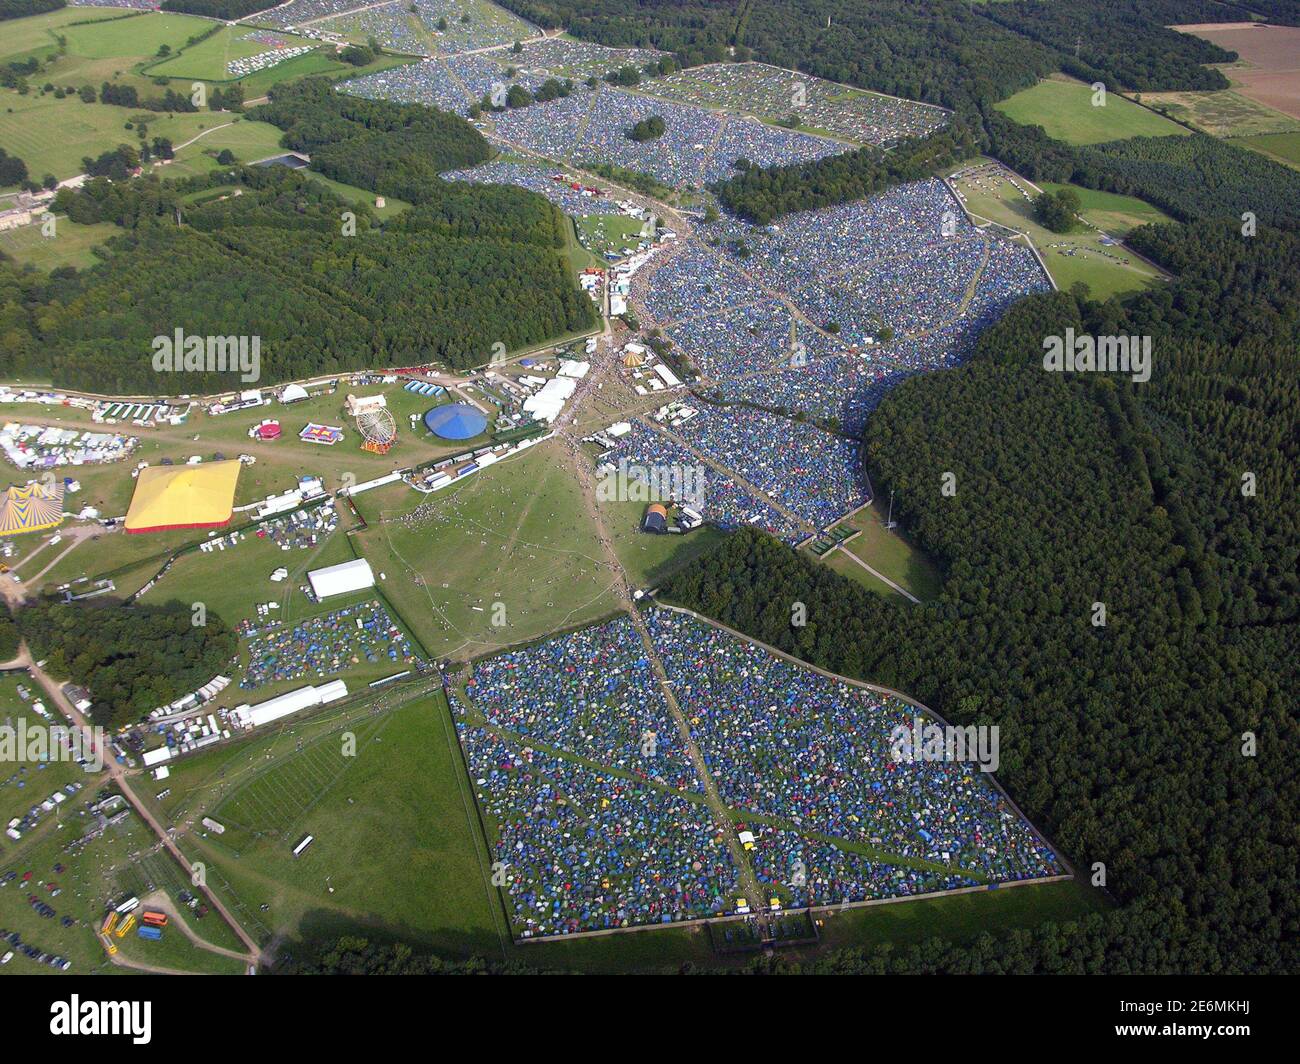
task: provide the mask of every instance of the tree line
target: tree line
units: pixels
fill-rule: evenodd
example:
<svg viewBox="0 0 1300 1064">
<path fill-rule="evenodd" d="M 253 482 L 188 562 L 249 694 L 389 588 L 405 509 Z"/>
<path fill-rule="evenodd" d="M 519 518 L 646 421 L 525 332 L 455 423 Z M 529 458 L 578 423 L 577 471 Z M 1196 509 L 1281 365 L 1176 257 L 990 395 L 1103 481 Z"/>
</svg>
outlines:
<svg viewBox="0 0 1300 1064">
<path fill-rule="evenodd" d="M 886 153 L 872 146 L 801 163 L 763 168 L 748 166 L 735 176 L 709 186 L 724 207 L 755 224 L 765 225 L 786 214 L 865 198 L 892 185 L 924 179 L 936 171 L 974 153 L 975 143 L 965 123 L 953 120 L 948 126 L 925 137 L 908 138 Z"/>
<path fill-rule="evenodd" d="M 214 676 L 227 672 L 238 651 L 237 635 L 221 618 L 209 612 L 205 625 L 194 626 L 188 605 L 126 606 L 116 602 L 77 604 L 43 600 L 19 608 L 14 616 L 16 625 L 37 660 L 44 659 L 46 668 L 54 677 L 67 678 L 91 690 L 93 702 L 91 715 L 95 723 L 112 730 L 135 722 L 154 708 L 173 701 L 209 682 Z"/>
<path fill-rule="evenodd" d="M 444 185 L 447 195 L 412 208 L 385 227 L 365 205 L 349 203 L 311 176 L 281 167 L 218 170 L 187 181 L 162 183 L 152 176 L 127 182 L 95 178 L 79 190 L 61 190 L 54 206 L 76 222 L 111 221 L 123 230 L 99 250 L 103 262 L 84 271 L 60 270 L 46 275 L 0 263 L 0 372 L 7 376 L 46 375 L 65 386 L 129 393 L 216 392 L 234 386 L 231 377 L 216 372 L 158 375 L 151 366 L 151 342 L 162 324 L 197 335 L 259 336 L 263 383 L 380 365 L 440 362 L 458 368 L 484 363 L 500 343 L 513 350 L 595 325 L 594 307 L 573 281 L 563 254 L 565 219 L 547 200 L 516 187 Z"/>
<path fill-rule="evenodd" d="M 1225 88 L 1228 81 L 1200 64 L 1232 61 L 1236 56 L 1202 40 L 1166 29 L 1170 24 L 1222 21 L 1224 7 L 1206 0 L 1081 0 L 1067 5 L 1030 2 L 973 5 L 961 0 L 764 0 L 666 0 L 653 4 L 630 5 L 623 0 L 503 0 L 503 5 L 545 28 L 563 27 L 574 36 L 610 46 L 655 47 L 672 53 L 683 66 L 756 59 L 834 80 L 968 112 L 1005 98 L 1057 70 L 1129 90 Z M 1295 12 L 1278 0 L 1274 3 L 1294 20 Z"/>
<path fill-rule="evenodd" d="M 1157 137 L 1146 136 L 1076 148 L 1048 136 L 1042 127 L 1017 124 L 994 110 L 986 115 L 987 152 L 1033 181 L 1076 184 L 1100 190 L 1140 197 L 1183 222 L 1226 215 L 1239 217 L 1249 211 L 1259 224 L 1300 229 L 1300 173 L 1255 152 L 1202 133 Z"/>
</svg>

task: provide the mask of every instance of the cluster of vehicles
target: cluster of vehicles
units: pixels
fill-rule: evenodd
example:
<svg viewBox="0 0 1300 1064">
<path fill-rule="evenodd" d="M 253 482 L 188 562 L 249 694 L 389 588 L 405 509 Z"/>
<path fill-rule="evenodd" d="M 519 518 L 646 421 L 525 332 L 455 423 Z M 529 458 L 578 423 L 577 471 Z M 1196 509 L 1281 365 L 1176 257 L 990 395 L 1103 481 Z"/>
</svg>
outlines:
<svg viewBox="0 0 1300 1064">
<path fill-rule="evenodd" d="M 99 937 L 110 957 L 119 951 L 114 939 L 121 939 L 134 929 L 138 937 L 150 941 L 159 941 L 168 923 L 168 915 L 162 911 L 145 909 L 140 911 L 138 921 L 136 911 L 141 907 L 138 898 L 131 896 L 108 913 L 100 929 Z"/>
<path fill-rule="evenodd" d="M 0 928 L 0 939 L 12 946 L 13 950 L 8 950 L 0 958 L 0 964 L 7 964 L 14 957 L 14 951 L 19 952 L 37 962 L 42 963 L 61 971 L 70 970 L 71 962 L 65 958 L 47 953 L 32 945 L 22 942 L 21 937 L 17 931 L 11 932 Z"/>
</svg>

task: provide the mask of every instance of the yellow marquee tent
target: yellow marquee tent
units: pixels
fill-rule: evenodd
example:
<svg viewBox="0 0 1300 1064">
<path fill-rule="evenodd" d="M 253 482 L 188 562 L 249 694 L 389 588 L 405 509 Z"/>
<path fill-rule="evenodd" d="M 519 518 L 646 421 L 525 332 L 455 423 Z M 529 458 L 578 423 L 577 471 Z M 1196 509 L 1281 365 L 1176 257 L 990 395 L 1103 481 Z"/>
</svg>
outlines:
<svg viewBox="0 0 1300 1064">
<path fill-rule="evenodd" d="M 213 527 L 226 524 L 232 516 L 234 495 L 241 464 L 238 459 L 181 466 L 152 466 L 140 472 L 125 523 L 127 532 L 138 533 L 175 529 Z"/>
</svg>

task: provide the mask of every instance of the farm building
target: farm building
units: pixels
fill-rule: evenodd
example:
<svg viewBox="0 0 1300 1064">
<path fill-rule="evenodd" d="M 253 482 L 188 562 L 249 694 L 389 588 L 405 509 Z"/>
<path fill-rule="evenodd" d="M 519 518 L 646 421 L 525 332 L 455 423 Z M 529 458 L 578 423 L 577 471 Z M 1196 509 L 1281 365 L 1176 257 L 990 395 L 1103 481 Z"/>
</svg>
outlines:
<svg viewBox="0 0 1300 1064">
<path fill-rule="evenodd" d="M 243 463 L 236 459 L 181 466 L 155 466 L 141 470 L 125 521 L 126 532 L 141 533 L 178 529 L 215 527 L 227 524 L 231 520 L 236 484 Z"/>
<path fill-rule="evenodd" d="M 364 559 L 357 559 L 309 572 L 308 577 L 313 593 L 319 599 L 372 587 L 375 583 L 374 574 L 368 562 Z"/>
</svg>

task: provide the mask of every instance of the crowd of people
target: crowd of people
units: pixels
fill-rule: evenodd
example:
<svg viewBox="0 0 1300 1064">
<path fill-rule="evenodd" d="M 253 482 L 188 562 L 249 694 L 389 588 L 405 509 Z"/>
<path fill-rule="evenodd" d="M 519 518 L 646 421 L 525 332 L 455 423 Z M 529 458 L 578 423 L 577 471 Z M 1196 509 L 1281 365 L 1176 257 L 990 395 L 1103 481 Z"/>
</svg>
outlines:
<svg viewBox="0 0 1300 1064">
<path fill-rule="evenodd" d="M 623 614 L 608 623 L 495 656 L 478 663 L 465 693 L 489 724 L 529 740 L 681 790 L 697 789 L 679 734 L 668 713 L 653 670 L 630 618 Z"/>
<path fill-rule="evenodd" d="M 703 518 L 728 531 L 746 524 L 762 529 L 790 544 L 796 543 L 807 537 L 796 522 L 790 520 L 767 501 L 759 499 L 736 483 L 734 479 L 705 465 L 701 507 Z M 621 460 L 632 475 L 648 479 L 648 471 L 667 467 L 688 468 L 699 464 L 697 457 L 664 434 L 633 420 L 628 432 L 617 440 L 615 448 L 608 453 L 605 460 L 617 465 Z"/>
<path fill-rule="evenodd" d="M 630 67 L 641 70 L 648 64 L 658 62 L 668 54 L 651 48 L 629 47 L 613 47 L 562 37 L 544 37 L 523 42 L 520 53 L 511 52 L 510 61 L 520 68 L 545 70 L 556 76 L 567 76 L 576 79 L 592 76 L 602 78 L 608 73 Z"/>
<path fill-rule="evenodd" d="M 834 326 L 844 343 L 855 346 L 876 341 L 885 327 L 894 335 L 905 335 L 928 331 L 957 317 L 970 284 L 983 265 L 990 240 L 980 234 L 920 248 L 913 255 L 865 263 L 837 275 L 826 275 L 788 293 L 806 317 L 824 328 Z"/>
<path fill-rule="evenodd" d="M 496 159 L 472 168 L 444 173 L 443 178 L 453 181 L 463 181 L 476 184 L 498 184 L 518 186 L 542 195 L 566 214 L 575 217 L 616 213 L 619 209 L 611 204 L 609 198 L 582 194 L 581 190 L 575 190 L 571 179 L 555 180 L 563 174 L 553 166 Z"/>
<path fill-rule="evenodd" d="M 783 121 L 795 117 L 803 127 L 813 128 L 863 144 L 888 146 L 905 137 L 924 136 L 946 125 L 947 115 L 940 107 L 856 90 L 799 72 L 755 62 L 736 64 L 715 64 L 689 68 L 650 82 L 644 88 L 652 94 L 691 103 L 751 114 L 770 121 Z"/>
<path fill-rule="evenodd" d="M 722 380 L 742 375 L 776 370 L 811 356 L 804 337 L 798 334 L 798 342 L 805 343 L 802 349 L 795 347 L 794 316 L 783 303 L 771 297 L 737 305 L 723 312 L 683 318 L 666 330 L 667 335 L 677 346 L 690 355 L 706 377 Z"/>
<path fill-rule="evenodd" d="M 372 7 L 365 7 L 314 24 L 315 29 L 344 36 L 363 35 L 365 39 L 375 38 L 382 47 L 410 54 L 426 54 L 430 51 L 427 35 L 419 33 L 411 21 L 410 0 L 394 0 L 394 2 Z"/>
<path fill-rule="evenodd" d="M 579 92 L 562 99 L 509 111 L 496 116 L 496 134 L 503 140 L 551 158 L 576 161 L 595 160 L 649 175 L 672 187 L 697 187 L 736 173 L 736 163 L 743 158 L 760 167 L 806 161 L 849 150 L 842 142 L 763 125 L 759 121 L 601 86 L 596 92 Z M 638 142 L 627 135 L 636 124 L 656 116 L 664 119 L 664 134 Z"/>
<path fill-rule="evenodd" d="M 755 874 L 760 883 L 771 887 L 770 896 L 791 907 L 849 904 L 873 899 L 905 897 L 949 890 L 976 885 L 978 881 L 962 874 L 890 863 L 869 857 L 840 845 L 766 824 L 757 823 L 750 826 L 756 836 L 752 858 Z"/>
<path fill-rule="evenodd" d="M 655 609 L 646 618 L 657 653 L 721 800 L 739 820 L 721 823 L 709 809 L 636 629 L 627 617 L 478 662 L 462 696 L 453 686 L 447 693 L 492 847 L 494 882 L 503 889 L 517 936 L 532 937 L 681 921 L 734 912 L 739 879 L 724 832 L 733 829 L 768 896 L 748 900 L 753 907 L 827 905 L 900 897 L 1060 874 L 1056 855 L 976 765 L 966 762 L 909 760 L 897 757 L 892 732 L 898 724 L 912 726 L 917 709 L 821 675 L 678 612 Z M 645 735 L 653 729 L 670 772 L 646 771 Z"/>
<path fill-rule="evenodd" d="M 413 645 L 377 599 L 343 607 L 290 623 L 260 619 L 246 619 L 237 626 L 238 633 L 245 642 L 249 663 L 240 682 L 240 688 L 252 690 L 268 684 L 308 677 L 319 678 L 340 673 L 362 664 L 376 664 L 386 660 L 394 664 L 413 665 L 419 660 Z"/>
<path fill-rule="evenodd" d="M 257 14 L 256 19 L 249 19 L 260 25 L 265 25 L 283 29 L 290 29 L 308 22 L 314 22 L 332 15 L 340 14 L 365 5 L 354 0 L 289 0 L 289 2 Z"/>
<path fill-rule="evenodd" d="M 841 838 L 909 862 L 925 862 L 999 882 L 1057 874 L 1061 870 L 1056 856 L 977 765 L 965 760 L 896 760 L 893 732 L 900 725 L 911 728 L 919 711 L 900 701 L 857 688 L 796 665 L 746 641 L 673 611 L 653 610 L 646 619 L 682 712 L 691 722 L 691 733 L 726 805 L 793 824 L 806 831 Z"/>
<path fill-rule="evenodd" d="M 688 443 L 726 467 L 813 526 L 821 528 L 869 501 L 856 443 L 811 425 L 738 404 L 724 407 L 702 405 L 699 414 L 677 430 Z"/>
<path fill-rule="evenodd" d="M 361 98 L 430 106 L 464 115 L 473 102 L 464 87 L 451 72 L 445 59 L 427 59 L 422 61 L 378 71 L 344 82 L 340 90 Z"/>
<path fill-rule="evenodd" d="M 465 705 L 451 691 L 450 698 L 477 799 L 490 830 L 494 880 L 503 888 L 516 936 L 523 938 L 669 923 L 721 914 L 733 908 L 737 874 L 724 838 L 707 806 L 664 789 L 537 750 L 470 722 Z"/>
<path fill-rule="evenodd" d="M 860 436 L 865 428 L 867 418 L 887 392 L 911 373 L 877 363 L 875 359 L 859 355 L 840 354 L 811 360 L 805 364 L 762 375 L 724 381 L 717 390 L 724 401 L 742 403 L 793 414 L 801 413 L 818 422 L 830 425 L 850 436 Z M 905 345 L 891 345 L 891 352 Z"/>
<path fill-rule="evenodd" d="M 753 303 L 764 298 L 764 291 L 712 250 L 693 240 L 686 248 L 652 271 L 639 272 L 633 280 L 631 299 L 656 323 L 664 325 L 691 317 L 712 314 L 744 304 Z M 686 347 L 687 352 L 693 356 L 697 353 Z"/>
<path fill-rule="evenodd" d="M 871 197 L 825 208 L 791 214 L 766 227 L 752 226 L 724 215 L 720 223 L 708 230 L 730 248 L 744 247 L 742 266 L 764 283 L 782 291 L 794 290 L 824 278 L 881 260 L 913 255 L 924 246 L 970 237 L 975 231 L 942 181 L 931 179 L 892 187 Z"/>
</svg>

